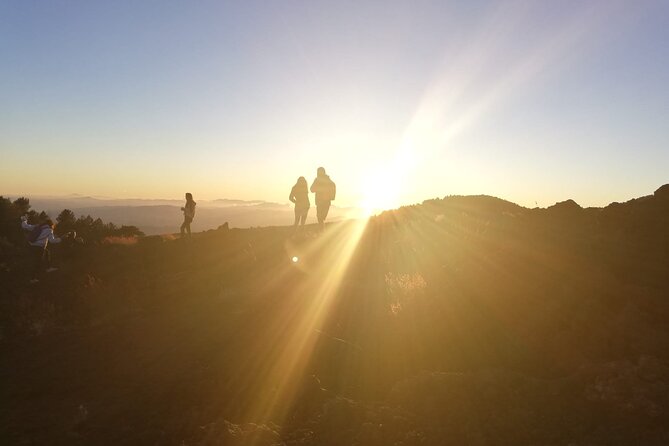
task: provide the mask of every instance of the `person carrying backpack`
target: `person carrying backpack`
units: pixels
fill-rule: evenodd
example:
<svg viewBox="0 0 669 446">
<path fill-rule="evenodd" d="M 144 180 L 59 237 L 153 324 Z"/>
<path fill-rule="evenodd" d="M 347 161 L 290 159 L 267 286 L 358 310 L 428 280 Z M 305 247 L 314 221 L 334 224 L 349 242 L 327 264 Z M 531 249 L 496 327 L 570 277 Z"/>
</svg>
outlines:
<svg viewBox="0 0 669 446">
<path fill-rule="evenodd" d="M 181 237 L 184 237 L 185 231 L 187 231 L 189 237 L 191 237 L 191 230 L 190 225 L 193 219 L 195 214 L 195 210 L 196 202 L 194 201 L 191 193 L 185 193 L 186 202 L 185 206 L 181 208 L 184 214 L 184 221 L 180 227 L 180 231 Z"/>
<path fill-rule="evenodd" d="M 44 270 L 48 273 L 58 270 L 51 266 L 51 255 L 49 247 L 50 243 L 60 243 L 62 239 L 54 235 L 54 224 L 51 219 L 47 218 L 41 222 L 35 225 L 29 224 L 26 216 L 21 216 L 22 227 L 27 233 L 27 237 L 30 250 L 34 265 L 32 283 L 37 283 L 39 274 Z"/>
<path fill-rule="evenodd" d="M 336 193 L 336 186 L 335 184 L 326 173 L 324 167 L 319 167 L 317 170 L 317 176 L 310 189 L 315 195 L 315 199 L 317 210 L 317 217 L 320 229 L 323 230 L 324 226 L 324 222 L 328 214 L 331 203 L 331 201 L 335 199 Z"/>
</svg>

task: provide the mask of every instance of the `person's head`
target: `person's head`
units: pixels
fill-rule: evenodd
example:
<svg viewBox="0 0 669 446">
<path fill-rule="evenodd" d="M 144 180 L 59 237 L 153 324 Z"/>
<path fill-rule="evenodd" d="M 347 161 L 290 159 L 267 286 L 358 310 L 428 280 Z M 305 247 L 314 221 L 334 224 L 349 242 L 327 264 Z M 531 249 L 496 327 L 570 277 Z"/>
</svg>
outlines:
<svg viewBox="0 0 669 446">
<path fill-rule="evenodd" d="M 305 178 L 305 177 L 302 177 L 302 176 L 297 179 L 296 186 L 299 187 L 307 188 L 307 182 Z"/>
<path fill-rule="evenodd" d="M 317 176 L 324 176 L 326 173 L 325 169 L 323 167 L 319 167 L 317 170 Z"/>
<path fill-rule="evenodd" d="M 53 229 L 54 228 L 54 224 L 52 220 L 50 218 L 46 218 L 43 223 L 45 225 L 47 225 Z"/>
<path fill-rule="evenodd" d="M 189 201 L 193 201 L 193 197 L 191 193 L 186 193 L 185 196 L 186 200 Z"/>
</svg>

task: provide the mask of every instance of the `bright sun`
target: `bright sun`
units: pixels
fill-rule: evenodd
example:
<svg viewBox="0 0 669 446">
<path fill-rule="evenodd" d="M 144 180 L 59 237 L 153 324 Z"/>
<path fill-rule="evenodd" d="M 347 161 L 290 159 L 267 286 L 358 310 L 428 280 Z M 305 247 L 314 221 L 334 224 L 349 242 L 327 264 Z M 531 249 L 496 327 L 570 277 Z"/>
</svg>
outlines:
<svg viewBox="0 0 669 446">
<path fill-rule="evenodd" d="M 363 198 L 360 205 L 368 217 L 381 211 L 398 208 L 401 203 L 402 196 L 406 195 L 408 184 L 410 184 L 411 172 L 415 167 L 417 161 L 415 151 L 412 144 L 404 143 L 387 164 L 377 164 L 374 169 L 369 169 L 362 183 Z"/>
<path fill-rule="evenodd" d="M 367 177 L 363 185 L 364 195 L 362 206 L 363 210 L 367 215 L 371 215 L 377 212 L 398 207 L 399 201 L 400 184 L 402 179 L 400 175 L 394 175 L 391 169 L 379 171 Z"/>
</svg>

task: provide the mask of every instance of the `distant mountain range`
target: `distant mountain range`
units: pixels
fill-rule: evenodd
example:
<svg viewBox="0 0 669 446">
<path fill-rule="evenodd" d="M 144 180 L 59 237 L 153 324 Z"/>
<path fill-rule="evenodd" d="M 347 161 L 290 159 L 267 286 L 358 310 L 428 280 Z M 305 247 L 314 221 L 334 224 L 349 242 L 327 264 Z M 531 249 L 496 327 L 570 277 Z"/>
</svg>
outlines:
<svg viewBox="0 0 669 446">
<path fill-rule="evenodd" d="M 120 225 L 135 225 L 148 235 L 177 232 L 183 218 L 180 208 L 184 205 L 184 200 L 156 199 L 120 199 L 74 195 L 67 196 L 47 196 L 29 197 L 32 208 L 39 211 L 43 210 L 54 218 L 64 209 L 71 209 L 76 216 L 87 215 Z M 193 231 L 213 230 L 228 221 L 230 227 L 280 226 L 293 224 L 293 205 L 258 200 L 217 199 L 215 200 L 197 200 L 196 216 L 191 227 Z M 356 218 L 363 214 L 359 208 L 332 206 L 327 220 L 333 221 L 345 218 Z M 308 223 L 314 223 L 316 218 L 314 205 L 308 217 Z"/>
<path fill-rule="evenodd" d="M 72 209 L 77 208 L 111 206 L 159 206 L 164 205 L 181 207 L 184 203 L 184 199 L 140 199 L 136 198 L 122 199 L 116 198 L 87 196 L 74 194 L 63 196 L 40 196 L 28 197 L 34 207 L 44 206 L 59 207 Z M 204 207 L 250 206 L 265 203 L 271 203 L 261 200 L 243 200 L 222 198 L 224 199 L 206 200 L 197 200 L 198 206 Z"/>
</svg>

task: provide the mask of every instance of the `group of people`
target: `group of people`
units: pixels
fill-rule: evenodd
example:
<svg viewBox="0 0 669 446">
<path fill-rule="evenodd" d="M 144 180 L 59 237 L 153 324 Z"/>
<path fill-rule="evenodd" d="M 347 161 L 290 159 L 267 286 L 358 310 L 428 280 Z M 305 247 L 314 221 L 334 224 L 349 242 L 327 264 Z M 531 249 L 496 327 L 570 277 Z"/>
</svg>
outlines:
<svg viewBox="0 0 669 446">
<path fill-rule="evenodd" d="M 294 227 L 302 226 L 305 224 L 310 207 L 309 191 L 315 194 L 315 202 L 317 210 L 317 218 L 320 230 L 322 230 L 330 208 L 331 202 L 336 196 L 336 185 L 330 178 L 323 167 L 317 168 L 317 175 L 309 189 L 305 177 L 299 177 L 296 183 L 292 188 L 288 199 L 295 204 L 294 212 L 295 214 Z M 190 226 L 195 215 L 195 208 L 196 204 L 191 193 L 185 193 L 186 203 L 181 209 L 184 214 L 184 220 L 180 228 L 181 238 L 187 234 L 190 238 L 191 232 Z"/>
<path fill-rule="evenodd" d="M 310 207 L 309 190 L 315 194 L 315 202 L 317 210 L 317 218 L 320 229 L 322 230 L 330 208 L 331 202 L 336 196 L 336 185 L 330 178 L 323 167 L 317 168 L 317 175 L 310 188 L 311 189 L 307 189 L 307 180 L 303 177 L 299 177 L 296 183 L 292 188 L 288 199 L 295 204 L 294 214 L 295 213 L 294 227 L 304 226 Z"/>
<path fill-rule="evenodd" d="M 336 185 L 330 178 L 323 167 L 318 167 L 317 175 L 309 189 L 305 177 L 299 177 L 296 183 L 292 188 L 288 199 L 295 205 L 294 211 L 295 215 L 294 228 L 305 225 L 310 207 L 309 191 L 315 194 L 315 202 L 317 210 L 317 218 L 320 230 L 322 230 L 330 208 L 331 202 L 336 197 Z M 21 227 L 25 230 L 34 265 L 33 277 L 32 282 L 37 282 L 39 275 L 42 271 L 51 272 L 57 270 L 51 264 L 51 253 L 48 245 L 61 243 L 65 239 L 74 239 L 77 234 L 69 233 L 61 238 L 54 234 L 55 225 L 51 219 L 47 218 L 35 224 L 29 224 L 26 215 L 21 218 Z M 194 218 L 196 204 L 191 193 L 185 193 L 186 204 L 181 209 L 184 215 L 184 220 L 180 228 L 181 237 L 192 235 L 190 226 Z"/>
</svg>

